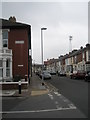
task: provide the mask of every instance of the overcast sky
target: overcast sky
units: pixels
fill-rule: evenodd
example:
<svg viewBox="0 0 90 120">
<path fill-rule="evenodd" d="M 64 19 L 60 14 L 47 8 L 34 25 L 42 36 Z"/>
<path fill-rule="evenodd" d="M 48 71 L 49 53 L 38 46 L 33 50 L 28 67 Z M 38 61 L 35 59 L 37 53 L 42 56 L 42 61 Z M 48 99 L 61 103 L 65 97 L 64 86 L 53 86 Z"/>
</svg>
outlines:
<svg viewBox="0 0 90 120">
<path fill-rule="evenodd" d="M 72 49 L 78 49 L 82 46 L 85 47 L 85 46 L 88 42 L 88 2 L 14 2 L 16 3 L 6 2 L 8 3 L 3 2 L 2 5 L 2 16 L 4 19 L 8 19 L 11 16 L 15 16 L 17 20 L 17 22 L 21 22 L 26 23 L 31 25 L 32 33 L 32 57 L 36 64 L 37 63 L 41 63 L 41 27 L 47 27 L 47 29 L 48 30 L 44 31 L 44 38 L 43 42 L 44 48 L 44 60 L 50 59 L 53 58 L 58 58 L 61 54 L 66 55 L 64 54 L 69 53 L 69 37 L 70 35 L 73 36 L 72 43 Z"/>
</svg>

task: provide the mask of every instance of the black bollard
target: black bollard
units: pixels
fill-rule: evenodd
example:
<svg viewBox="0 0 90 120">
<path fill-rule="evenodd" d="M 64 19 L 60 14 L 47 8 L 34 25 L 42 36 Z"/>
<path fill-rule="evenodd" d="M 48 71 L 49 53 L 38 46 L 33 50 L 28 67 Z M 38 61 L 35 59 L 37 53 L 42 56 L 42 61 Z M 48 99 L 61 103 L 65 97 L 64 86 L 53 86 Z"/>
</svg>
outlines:
<svg viewBox="0 0 90 120">
<path fill-rule="evenodd" d="M 44 86 L 44 82 L 42 82 L 42 86 Z"/>
<path fill-rule="evenodd" d="M 21 94 L 21 82 L 20 80 L 18 84 L 19 88 L 19 94 Z"/>
<path fill-rule="evenodd" d="M 30 77 L 29 79 L 29 86 L 30 84 Z"/>
<path fill-rule="evenodd" d="M 27 81 L 27 77 L 25 77 L 25 81 Z"/>
</svg>

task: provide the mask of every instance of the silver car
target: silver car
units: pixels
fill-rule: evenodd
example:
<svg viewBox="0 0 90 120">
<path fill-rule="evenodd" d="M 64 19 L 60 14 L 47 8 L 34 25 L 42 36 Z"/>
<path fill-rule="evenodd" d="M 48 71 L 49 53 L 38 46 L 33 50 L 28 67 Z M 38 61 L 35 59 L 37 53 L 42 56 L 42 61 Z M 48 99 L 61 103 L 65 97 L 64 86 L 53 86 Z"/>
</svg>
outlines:
<svg viewBox="0 0 90 120">
<path fill-rule="evenodd" d="M 44 79 L 51 79 L 51 77 L 50 73 L 49 73 L 45 71 L 46 72 L 41 73 L 40 78 L 44 77 L 42 78 Z"/>
</svg>

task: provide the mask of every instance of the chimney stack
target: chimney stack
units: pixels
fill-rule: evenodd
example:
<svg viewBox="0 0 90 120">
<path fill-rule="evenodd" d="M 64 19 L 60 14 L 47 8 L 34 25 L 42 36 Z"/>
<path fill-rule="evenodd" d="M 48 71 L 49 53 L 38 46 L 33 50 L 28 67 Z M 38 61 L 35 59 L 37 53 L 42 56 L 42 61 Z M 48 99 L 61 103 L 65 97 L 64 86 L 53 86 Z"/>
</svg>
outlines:
<svg viewBox="0 0 90 120">
<path fill-rule="evenodd" d="M 80 48 L 81 49 L 83 49 L 82 45 Z"/>
<path fill-rule="evenodd" d="M 13 16 L 10 16 L 9 21 L 14 22 L 16 22 L 16 20 L 15 16 L 11 17 Z"/>
</svg>

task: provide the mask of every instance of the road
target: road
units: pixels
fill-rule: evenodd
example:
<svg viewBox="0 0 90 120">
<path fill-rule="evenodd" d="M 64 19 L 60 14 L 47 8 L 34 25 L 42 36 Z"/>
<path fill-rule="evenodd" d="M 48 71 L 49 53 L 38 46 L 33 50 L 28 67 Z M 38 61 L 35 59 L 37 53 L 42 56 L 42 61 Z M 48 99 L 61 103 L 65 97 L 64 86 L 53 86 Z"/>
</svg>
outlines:
<svg viewBox="0 0 90 120">
<path fill-rule="evenodd" d="M 78 109 L 76 107 L 73 103 L 63 96 L 57 92 L 50 92 L 50 93 L 39 96 L 35 96 L 26 98 L 7 97 L 9 98 L 5 97 L 3 99 L 3 112 L 2 116 L 3 116 L 3 120 L 4 120 L 4 118 L 86 118 L 86 116 Z"/>
<path fill-rule="evenodd" d="M 88 115 L 88 84 L 90 84 L 90 83 L 86 82 L 83 80 L 70 79 L 69 77 L 62 77 L 55 75 L 56 76 L 52 76 L 52 80 L 48 80 L 47 83 L 50 83 L 57 88 L 58 88 L 59 92 L 75 104 L 87 117 Z"/>
<path fill-rule="evenodd" d="M 81 81 L 76 80 L 72 80 L 66 77 L 59 77 L 56 75 L 57 76 L 52 76 L 52 78 L 53 79 L 49 80 L 44 81 L 48 84 L 51 84 L 57 88 L 59 89 L 59 92 L 51 90 L 46 94 L 36 96 L 24 97 L 4 97 L 2 98 L 2 102 L 3 114 L 2 112 L 3 120 L 5 119 L 3 118 L 85 118 L 87 117 L 88 107 L 88 83 L 85 82 L 80 80 Z"/>
</svg>

